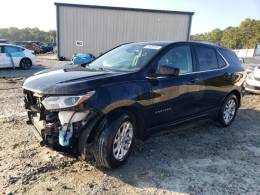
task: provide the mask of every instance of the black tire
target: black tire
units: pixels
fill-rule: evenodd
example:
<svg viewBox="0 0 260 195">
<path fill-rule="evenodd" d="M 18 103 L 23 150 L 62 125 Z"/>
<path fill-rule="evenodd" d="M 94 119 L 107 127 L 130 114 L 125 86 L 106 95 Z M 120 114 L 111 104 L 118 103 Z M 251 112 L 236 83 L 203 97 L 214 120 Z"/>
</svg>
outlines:
<svg viewBox="0 0 260 195">
<path fill-rule="evenodd" d="M 117 117 L 116 120 L 110 119 L 112 120 L 108 120 L 107 124 L 105 126 L 94 139 L 93 147 L 92 149 L 93 155 L 96 161 L 96 166 L 110 169 L 118 167 L 125 163 L 131 152 L 133 147 L 134 143 L 136 128 L 134 121 L 128 114 L 122 114 Z M 119 160 L 115 158 L 114 153 L 114 149 L 113 151 L 115 137 L 116 137 L 119 130 L 122 126 L 120 125 L 125 124 L 129 122 L 132 124 L 133 134 L 131 143 L 127 153 L 125 154 L 123 158 Z"/>
<path fill-rule="evenodd" d="M 23 70 L 27 70 L 31 68 L 32 66 L 32 61 L 28 58 L 23 58 L 20 62 L 20 68 L 25 69 Z"/>
<path fill-rule="evenodd" d="M 218 120 L 223 127 L 226 127 L 231 125 L 234 120 L 236 116 L 239 105 L 238 104 L 238 100 L 236 95 L 232 94 L 230 94 L 224 101 L 220 109 L 218 116 Z M 226 119 L 225 121 L 225 113 L 224 115 L 225 109 L 227 105 L 230 101 L 234 102 L 235 104 L 234 113 L 231 119 L 227 121 Z"/>
</svg>

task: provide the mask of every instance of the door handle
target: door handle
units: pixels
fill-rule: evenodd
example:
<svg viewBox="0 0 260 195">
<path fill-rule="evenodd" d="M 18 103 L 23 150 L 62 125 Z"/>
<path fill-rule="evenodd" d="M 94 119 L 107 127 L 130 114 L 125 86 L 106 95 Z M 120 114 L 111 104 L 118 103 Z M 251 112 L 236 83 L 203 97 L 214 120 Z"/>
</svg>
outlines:
<svg viewBox="0 0 260 195">
<path fill-rule="evenodd" d="M 197 78 L 193 78 L 189 81 L 192 83 L 197 83 L 201 81 L 201 79 Z"/>
<path fill-rule="evenodd" d="M 224 77 L 230 77 L 231 75 L 231 73 L 225 72 L 224 75 Z"/>
</svg>

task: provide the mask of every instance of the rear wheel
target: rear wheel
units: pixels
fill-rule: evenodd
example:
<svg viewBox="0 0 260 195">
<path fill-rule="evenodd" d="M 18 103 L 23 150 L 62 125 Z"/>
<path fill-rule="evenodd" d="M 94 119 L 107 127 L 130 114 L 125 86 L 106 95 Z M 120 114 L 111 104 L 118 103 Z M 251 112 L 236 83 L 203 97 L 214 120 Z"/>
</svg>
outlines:
<svg viewBox="0 0 260 195">
<path fill-rule="evenodd" d="M 238 109 L 238 100 L 236 96 L 237 95 L 232 94 L 227 97 L 222 105 L 221 109 L 220 109 L 218 118 L 220 123 L 225 127 L 230 125 L 234 120 Z"/>
<path fill-rule="evenodd" d="M 134 142 L 135 130 L 135 126 L 134 122 L 129 115 L 123 114 L 115 120 L 110 120 L 109 124 L 101 131 L 99 135 L 97 135 L 94 141 L 93 152 L 97 165 L 102 167 L 109 168 L 115 168 L 123 164 L 127 159 L 131 153 Z"/>
<path fill-rule="evenodd" d="M 26 58 L 25 58 L 21 60 L 20 63 L 20 67 L 25 70 L 30 69 L 32 65 L 32 61 L 30 59 Z"/>
</svg>

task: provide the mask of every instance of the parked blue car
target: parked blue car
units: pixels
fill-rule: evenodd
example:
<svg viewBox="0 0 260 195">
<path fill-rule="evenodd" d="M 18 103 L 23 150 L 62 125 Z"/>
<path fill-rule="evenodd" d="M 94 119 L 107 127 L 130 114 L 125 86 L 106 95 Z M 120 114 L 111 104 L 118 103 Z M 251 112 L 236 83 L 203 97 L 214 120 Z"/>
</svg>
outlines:
<svg viewBox="0 0 260 195">
<path fill-rule="evenodd" d="M 87 54 L 77 53 L 76 55 L 75 53 L 72 59 L 72 63 L 75 64 L 82 64 L 89 63 L 95 59 L 95 57 L 91 54 Z"/>
</svg>

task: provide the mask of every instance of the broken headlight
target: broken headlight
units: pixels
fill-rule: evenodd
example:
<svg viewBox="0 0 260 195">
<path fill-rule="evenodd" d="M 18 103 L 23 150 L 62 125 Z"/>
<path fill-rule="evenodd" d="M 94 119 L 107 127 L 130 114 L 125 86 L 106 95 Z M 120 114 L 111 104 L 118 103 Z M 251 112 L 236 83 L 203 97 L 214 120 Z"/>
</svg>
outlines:
<svg viewBox="0 0 260 195">
<path fill-rule="evenodd" d="M 52 96 L 45 98 L 42 102 L 42 103 L 46 110 L 55 110 L 69 108 L 77 106 L 82 103 L 89 99 L 93 94 L 94 96 L 95 91 L 91 91 L 84 95 L 72 96 Z"/>
</svg>

